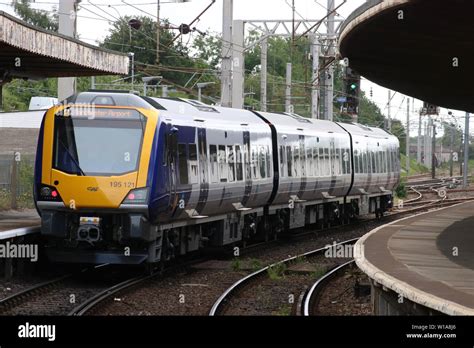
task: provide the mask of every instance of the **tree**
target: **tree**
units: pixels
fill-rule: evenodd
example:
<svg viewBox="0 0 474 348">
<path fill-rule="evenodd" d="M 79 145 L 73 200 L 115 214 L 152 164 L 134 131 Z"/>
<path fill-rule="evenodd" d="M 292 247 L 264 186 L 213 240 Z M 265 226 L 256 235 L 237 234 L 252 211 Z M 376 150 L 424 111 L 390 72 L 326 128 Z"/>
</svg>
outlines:
<svg viewBox="0 0 474 348">
<path fill-rule="evenodd" d="M 220 38 L 207 32 L 204 36 L 201 35 L 196 37 L 193 43 L 193 48 L 196 52 L 195 56 L 208 64 L 210 68 L 215 69 L 219 68 L 221 57 L 222 42 Z"/>
<path fill-rule="evenodd" d="M 178 85 L 184 86 L 194 72 L 209 69 L 208 63 L 202 59 L 193 59 L 190 55 L 188 46 L 179 40 L 172 42 L 175 35 L 171 30 L 161 28 L 160 53 L 160 66 L 155 66 L 156 58 L 156 22 L 147 16 L 133 17 L 142 23 L 142 26 L 136 30 L 131 28 L 128 23 L 133 18 L 129 16 L 125 16 L 114 22 L 109 34 L 100 46 L 106 48 L 126 53 L 131 52 L 135 53 L 135 63 L 139 72 L 146 76 L 158 74 L 164 78 Z"/>
<path fill-rule="evenodd" d="M 441 142 L 444 148 L 450 148 L 452 145 L 454 150 L 461 148 L 461 146 L 463 134 L 462 130 L 458 128 L 455 124 L 446 122 L 443 122 L 442 127 L 443 125 L 443 135 L 441 139 Z M 452 134 L 454 131 L 454 143 L 452 144 Z"/>
<path fill-rule="evenodd" d="M 56 9 L 53 10 L 53 14 L 50 15 L 48 12 L 36 10 L 31 8 L 30 4 L 30 0 L 15 0 L 11 2 L 15 12 L 19 15 L 21 19 L 28 23 L 41 28 L 52 31 L 58 31 L 59 23 L 58 15 Z"/>
</svg>

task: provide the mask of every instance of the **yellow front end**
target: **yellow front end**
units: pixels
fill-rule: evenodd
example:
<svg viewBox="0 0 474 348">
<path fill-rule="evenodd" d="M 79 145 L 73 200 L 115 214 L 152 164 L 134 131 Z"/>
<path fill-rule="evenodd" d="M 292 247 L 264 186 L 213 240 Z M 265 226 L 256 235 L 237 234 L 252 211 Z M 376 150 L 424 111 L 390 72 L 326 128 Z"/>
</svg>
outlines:
<svg viewBox="0 0 474 348">
<path fill-rule="evenodd" d="M 117 209 L 132 189 L 145 188 L 148 174 L 150 154 L 154 135 L 158 119 L 158 114 L 156 110 L 150 109 L 151 110 L 135 108 L 140 114 L 146 117 L 146 127 L 139 157 L 138 170 L 123 175 L 113 176 L 95 176 L 71 174 L 63 172 L 54 168 L 53 163 L 54 147 L 55 115 L 64 110 L 65 106 L 61 106 L 50 109 L 47 113 L 45 121 L 43 151 L 42 184 L 47 185 L 56 189 L 62 199 L 65 206 L 73 210 L 79 210 L 85 208 L 106 208 Z M 108 106 L 102 108 L 107 110 L 112 109 L 119 111 L 127 111 L 131 108 L 114 107 Z M 100 152 L 101 148 L 96 150 Z M 99 109 L 102 107 L 95 107 Z"/>
<path fill-rule="evenodd" d="M 158 112 L 154 107 L 118 106 L 113 105 L 64 105 L 51 108 L 44 117 L 42 153 L 37 159 L 37 166 L 41 166 L 36 183 L 35 193 L 36 203 L 42 219 L 41 231 L 46 240 L 46 253 L 50 260 L 58 262 L 99 263 L 117 263 L 136 264 L 156 259 L 152 245 L 156 239 L 148 219 L 149 188 L 147 182 L 154 138 L 158 121 Z M 109 98 L 125 99 L 122 95 L 107 95 L 101 98 Z M 144 102 L 134 95 L 135 104 Z M 96 94 L 89 93 L 90 98 L 97 98 Z"/>
</svg>

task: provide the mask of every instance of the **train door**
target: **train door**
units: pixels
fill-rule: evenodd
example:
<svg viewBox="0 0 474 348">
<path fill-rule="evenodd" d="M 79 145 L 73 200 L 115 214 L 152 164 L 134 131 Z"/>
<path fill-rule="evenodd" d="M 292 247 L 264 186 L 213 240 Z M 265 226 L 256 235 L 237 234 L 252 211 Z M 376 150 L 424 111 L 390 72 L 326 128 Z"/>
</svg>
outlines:
<svg viewBox="0 0 474 348">
<path fill-rule="evenodd" d="M 337 161 L 336 155 L 335 142 L 334 138 L 331 138 L 330 141 L 330 165 L 331 175 L 333 178 L 336 174 L 336 159 Z"/>
<path fill-rule="evenodd" d="M 168 169 L 168 178 L 169 206 L 172 212 L 176 210 L 178 203 L 178 192 L 177 194 L 178 177 L 177 168 L 176 168 L 178 161 L 178 129 L 170 124 L 169 129 L 166 138 L 166 161 Z"/>
<path fill-rule="evenodd" d="M 198 202 L 196 209 L 197 212 L 201 214 L 205 208 L 206 203 L 208 199 L 209 191 L 209 172 L 208 167 L 209 161 L 207 149 L 207 137 L 205 128 L 198 128 L 197 131 L 198 136 L 199 168 L 199 184 L 200 190 Z"/>
<path fill-rule="evenodd" d="M 247 130 L 243 130 L 243 148 L 244 164 L 245 170 L 244 168 L 245 178 L 245 188 L 244 195 L 242 199 L 241 204 L 245 207 L 248 203 L 250 199 L 251 195 L 252 188 L 251 163 L 251 157 L 250 136 L 250 132 Z"/>
<path fill-rule="evenodd" d="M 307 168 L 306 155 L 305 136 L 300 134 L 299 139 L 300 158 L 301 166 L 301 176 L 302 178 L 306 178 L 307 176 L 307 171 L 306 173 Z"/>
<path fill-rule="evenodd" d="M 301 176 L 300 187 L 297 195 L 301 199 L 303 199 L 303 196 L 306 190 L 307 182 L 307 174 L 306 169 L 307 171 L 306 161 L 306 157 L 305 136 L 300 134 L 299 139 L 299 150 L 300 168 L 297 169 L 300 171 Z"/>
</svg>

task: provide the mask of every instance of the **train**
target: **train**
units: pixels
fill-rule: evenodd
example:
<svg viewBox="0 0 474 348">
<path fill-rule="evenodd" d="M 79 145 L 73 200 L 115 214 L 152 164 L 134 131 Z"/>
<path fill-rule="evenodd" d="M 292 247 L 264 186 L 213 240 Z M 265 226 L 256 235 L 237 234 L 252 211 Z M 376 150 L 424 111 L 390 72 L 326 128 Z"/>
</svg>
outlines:
<svg viewBox="0 0 474 348">
<path fill-rule="evenodd" d="M 97 264 L 161 264 L 184 255 L 208 249 L 231 248 L 259 241 L 267 241 L 309 225 L 323 229 L 336 224 L 344 224 L 360 215 L 375 214 L 380 217 L 393 206 L 393 193 L 400 180 L 399 141 L 395 136 L 381 129 L 354 123 L 345 123 L 305 118 L 293 113 L 271 113 L 212 106 L 195 100 L 175 98 L 154 98 L 120 91 L 89 91 L 76 94 L 46 112 L 40 128 L 34 175 L 34 201 L 41 218 L 41 230 L 48 258 L 54 262 Z"/>
</svg>

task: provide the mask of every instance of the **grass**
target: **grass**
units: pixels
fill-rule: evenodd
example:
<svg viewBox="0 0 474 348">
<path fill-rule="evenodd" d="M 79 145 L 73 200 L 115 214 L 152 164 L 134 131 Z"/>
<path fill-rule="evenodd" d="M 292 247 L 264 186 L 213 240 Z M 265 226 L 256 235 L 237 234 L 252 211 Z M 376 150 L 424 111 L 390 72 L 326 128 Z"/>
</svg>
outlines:
<svg viewBox="0 0 474 348">
<path fill-rule="evenodd" d="M 33 165 L 26 161 L 22 161 L 18 166 L 17 186 L 21 188 L 22 195 L 21 193 L 17 198 L 18 209 L 34 209 L 33 192 L 32 193 L 33 188 L 34 172 Z M 11 194 L 10 190 L 0 189 L 0 210 L 7 210 L 11 209 Z"/>
<path fill-rule="evenodd" d="M 291 305 L 285 305 L 281 307 L 280 306 L 279 310 L 274 313 L 277 316 L 289 316 L 291 315 L 292 307 Z"/>
<path fill-rule="evenodd" d="M 250 259 L 249 262 L 250 267 L 253 272 L 255 272 L 263 268 L 262 262 L 260 260 L 256 259 Z"/>
<path fill-rule="evenodd" d="M 320 278 L 326 274 L 326 270 L 321 267 L 317 267 L 310 275 L 312 279 L 318 279 Z"/>
<path fill-rule="evenodd" d="M 410 171 L 407 175 L 414 175 L 425 174 L 430 172 L 429 168 L 417 162 L 415 158 L 410 158 Z M 401 160 L 400 158 L 402 169 L 402 176 L 406 177 L 407 176 L 406 167 L 406 156 L 403 154 L 401 154 Z"/>
<path fill-rule="evenodd" d="M 234 271 L 238 271 L 241 270 L 241 265 L 242 267 L 241 260 L 237 258 L 234 258 L 232 261 L 231 266 Z"/>
<path fill-rule="evenodd" d="M 286 265 L 281 263 L 280 263 L 268 268 L 267 272 L 270 279 L 273 280 L 279 280 L 283 278 L 287 269 Z"/>
<path fill-rule="evenodd" d="M 306 257 L 301 255 L 300 255 L 292 262 L 295 264 L 300 264 L 306 262 Z"/>
<path fill-rule="evenodd" d="M 32 209 L 35 207 L 32 195 L 32 193 L 25 193 L 17 197 L 17 201 L 18 209 Z M 7 210 L 11 209 L 11 194 L 8 190 L 1 189 L 0 192 L 0 210 Z"/>
</svg>

